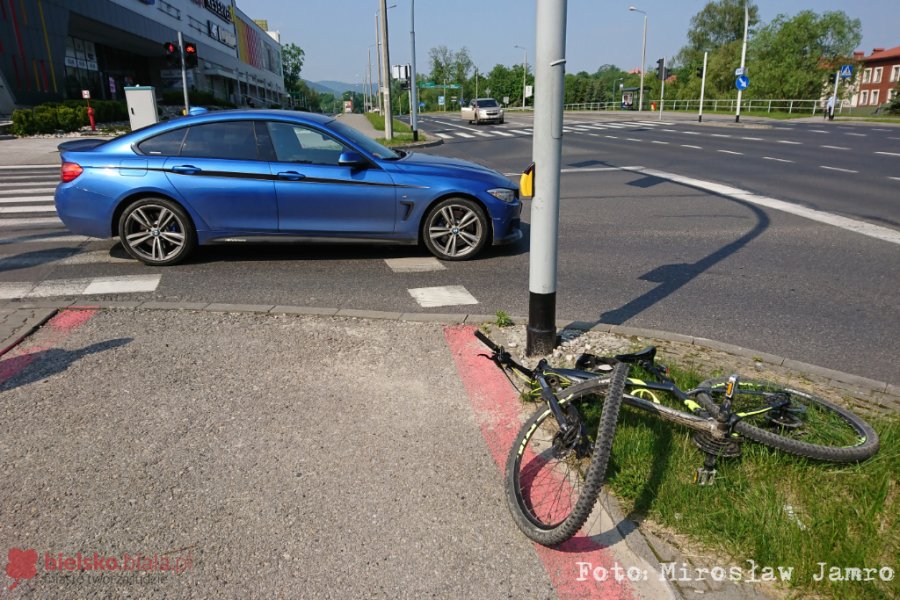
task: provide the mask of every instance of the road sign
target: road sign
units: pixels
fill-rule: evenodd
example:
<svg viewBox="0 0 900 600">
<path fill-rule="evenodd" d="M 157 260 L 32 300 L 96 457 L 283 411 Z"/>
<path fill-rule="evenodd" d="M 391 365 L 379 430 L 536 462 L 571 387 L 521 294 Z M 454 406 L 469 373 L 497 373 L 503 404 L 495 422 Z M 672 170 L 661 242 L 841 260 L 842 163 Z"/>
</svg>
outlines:
<svg viewBox="0 0 900 600">
<path fill-rule="evenodd" d="M 533 96 L 533 86 L 529 85 L 525 85 L 525 97 L 528 98 Z"/>
<path fill-rule="evenodd" d="M 739 77 L 746 74 L 746 72 L 745 68 L 741 67 L 735 69 L 735 77 Z"/>
<path fill-rule="evenodd" d="M 510 100 L 510 97 L 508 96 L 504 96 L 503 99 L 503 103 L 505 104 L 509 104 Z"/>
<path fill-rule="evenodd" d="M 445 103 L 445 98 L 442 94 L 441 96 L 438 96 L 438 105 L 443 106 Z"/>
<path fill-rule="evenodd" d="M 750 83 L 749 78 L 745 75 L 740 75 L 735 81 L 735 85 L 738 90 L 742 91 L 747 89 Z"/>
<path fill-rule="evenodd" d="M 425 108 L 425 102 L 421 102 L 420 100 L 419 105 L 420 108 Z"/>
<path fill-rule="evenodd" d="M 90 99 L 91 95 L 90 94 L 90 90 L 82 90 L 82 98 L 85 99 Z"/>
<path fill-rule="evenodd" d="M 485 94 L 488 96 L 490 96 L 491 92 L 491 87 L 490 89 L 489 87 L 485 89 Z"/>
<path fill-rule="evenodd" d="M 852 65 L 842 65 L 840 69 L 840 78 L 846 79 L 852 77 L 852 72 L 853 70 Z"/>
</svg>

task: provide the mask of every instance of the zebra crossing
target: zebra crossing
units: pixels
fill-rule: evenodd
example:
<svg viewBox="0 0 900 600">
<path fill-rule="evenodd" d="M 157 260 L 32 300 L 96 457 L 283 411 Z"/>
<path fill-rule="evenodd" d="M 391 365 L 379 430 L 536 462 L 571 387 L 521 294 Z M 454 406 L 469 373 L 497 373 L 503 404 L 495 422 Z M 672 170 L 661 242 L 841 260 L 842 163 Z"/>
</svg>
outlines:
<svg viewBox="0 0 900 600">
<path fill-rule="evenodd" d="M 162 276 L 148 273 L 136 262 L 112 250 L 116 244 L 113 240 L 100 240 L 70 233 L 56 214 L 54 194 L 59 178 L 59 165 L 23 165 L 19 166 L 0 166 L 0 300 L 10 300 L 58 297 L 112 295 L 156 291 Z M 99 272 L 94 275 L 84 273 L 95 269 Z M 129 273 L 141 268 L 141 275 Z M 124 271 L 120 275 L 109 271 Z"/>
<path fill-rule="evenodd" d="M 478 130 L 468 127 L 457 129 L 449 129 L 445 127 L 437 130 L 432 134 L 442 139 L 448 141 L 461 139 L 470 140 L 481 138 L 492 138 L 529 137 L 533 135 L 533 128 L 505 128 L 495 127 L 490 129 Z M 674 125 L 676 123 L 661 121 L 621 121 L 617 122 L 606 122 L 574 123 L 564 124 L 562 131 L 568 134 L 594 134 L 599 131 L 610 130 L 629 130 L 655 128 Z"/>
</svg>

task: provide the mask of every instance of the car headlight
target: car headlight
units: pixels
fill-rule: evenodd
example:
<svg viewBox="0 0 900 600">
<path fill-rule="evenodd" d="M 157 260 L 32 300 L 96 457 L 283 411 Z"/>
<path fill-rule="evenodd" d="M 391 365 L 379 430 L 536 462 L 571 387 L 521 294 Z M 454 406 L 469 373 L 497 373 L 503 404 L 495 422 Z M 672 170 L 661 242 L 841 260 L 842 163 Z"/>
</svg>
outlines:
<svg viewBox="0 0 900 600">
<path fill-rule="evenodd" d="M 487 192 L 496 198 L 502 201 L 507 203 L 511 203 L 515 201 L 516 197 L 516 193 L 514 190 L 503 188 L 497 188 L 493 189 L 487 190 Z"/>
</svg>

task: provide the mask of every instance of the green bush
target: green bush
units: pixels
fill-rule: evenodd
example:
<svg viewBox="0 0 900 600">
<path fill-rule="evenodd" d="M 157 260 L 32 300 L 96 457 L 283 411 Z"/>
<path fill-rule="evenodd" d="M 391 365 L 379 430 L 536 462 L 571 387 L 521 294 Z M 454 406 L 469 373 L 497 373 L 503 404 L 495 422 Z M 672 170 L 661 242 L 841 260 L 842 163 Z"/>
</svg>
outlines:
<svg viewBox="0 0 900 600">
<path fill-rule="evenodd" d="M 190 90 L 188 95 L 189 97 L 189 104 L 192 106 L 212 106 L 234 108 L 235 104 L 215 97 L 211 92 L 196 90 Z M 182 106 L 184 101 L 183 92 L 179 91 L 167 91 L 162 94 L 162 100 L 161 104 Z"/>
<path fill-rule="evenodd" d="M 59 129 L 57 110 L 57 106 L 39 105 L 34 108 L 33 112 L 36 125 L 36 133 L 52 133 Z"/>
<path fill-rule="evenodd" d="M 80 129 L 84 123 L 78 108 L 72 108 L 65 106 L 61 106 L 57 108 L 57 118 L 60 129 L 67 132 L 75 131 Z"/>
<path fill-rule="evenodd" d="M 33 113 L 30 109 L 18 109 L 13 111 L 11 131 L 15 136 L 27 136 L 37 133 L 35 120 Z"/>
</svg>

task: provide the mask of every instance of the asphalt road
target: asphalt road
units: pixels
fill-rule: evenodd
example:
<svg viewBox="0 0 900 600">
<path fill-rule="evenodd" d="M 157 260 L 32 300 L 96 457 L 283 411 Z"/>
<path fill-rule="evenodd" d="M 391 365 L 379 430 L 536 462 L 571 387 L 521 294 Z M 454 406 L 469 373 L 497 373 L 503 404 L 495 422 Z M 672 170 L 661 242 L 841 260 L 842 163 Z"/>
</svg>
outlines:
<svg viewBox="0 0 900 600">
<path fill-rule="evenodd" d="M 673 118 L 630 120 L 630 115 L 567 115 L 561 204 L 558 315 L 561 319 L 596 320 L 707 337 L 893 383 L 900 384 L 898 283 L 900 275 L 897 244 L 729 196 L 621 168 L 639 166 L 725 185 L 898 232 L 900 185 L 900 128 L 875 124 L 811 123 L 737 128 L 711 123 L 698 124 Z M 204 248 L 189 264 L 155 270 L 132 263 L 113 242 L 70 238 L 50 213 L 24 211 L 40 204 L 9 201 L 0 206 L 24 210 L 0 215 L 0 295 L 30 297 L 86 294 L 84 301 L 137 299 L 303 305 L 410 312 L 462 312 L 527 314 L 528 244 L 489 250 L 479 261 L 439 264 L 418 248 L 378 246 L 240 246 Z M 424 151 L 470 159 L 515 174 L 531 161 L 530 118 L 513 114 L 505 125 L 469 125 L 452 118 L 424 117 L 422 126 L 446 143 Z M 53 188 L 55 173 L 48 170 L 0 170 L 0 201 L 22 196 L 21 185 Z M 409 290 L 461 285 L 477 304 L 423 308 Z M 407 272 L 390 260 L 419 257 L 425 271 Z M 526 235 L 530 217 L 527 202 L 523 216 Z"/>
</svg>

